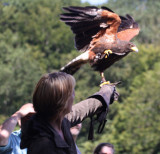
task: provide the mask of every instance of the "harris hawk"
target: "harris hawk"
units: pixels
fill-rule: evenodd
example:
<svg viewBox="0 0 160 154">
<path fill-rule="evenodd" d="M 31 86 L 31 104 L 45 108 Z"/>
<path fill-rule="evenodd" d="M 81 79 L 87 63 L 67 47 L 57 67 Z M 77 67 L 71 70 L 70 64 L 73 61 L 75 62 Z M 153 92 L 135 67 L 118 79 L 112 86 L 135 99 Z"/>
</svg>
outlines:
<svg viewBox="0 0 160 154">
<path fill-rule="evenodd" d="M 124 16 L 120 16 L 112 11 L 112 10 L 108 8 L 103 6 L 104 7 L 99 8 L 93 6 L 81 7 L 71 6 L 62 8 L 67 12 L 60 15 L 60 19 L 68 25 L 69 25 L 72 31 L 75 35 L 75 45 L 78 50 L 84 52 L 72 60 L 66 65 L 59 70 L 73 75 L 82 65 L 89 62 L 91 66 L 95 71 L 99 71 L 102 79 L 102 83 L 106 81 L 104 75 L 104 70 L 110 67 L 114 63 L 127 55 L 131 52 L 138 52 L 138 49 L 130 40 L 134 37 L 139 34 L 140 29 L 138 23 L 129 15 Z"/>
</svg>

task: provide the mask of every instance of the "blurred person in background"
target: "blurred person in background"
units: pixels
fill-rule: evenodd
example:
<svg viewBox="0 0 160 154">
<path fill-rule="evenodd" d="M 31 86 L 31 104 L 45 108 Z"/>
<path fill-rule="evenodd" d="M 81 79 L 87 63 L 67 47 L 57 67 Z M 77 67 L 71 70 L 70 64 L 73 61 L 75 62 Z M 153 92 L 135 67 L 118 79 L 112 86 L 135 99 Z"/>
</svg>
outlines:
<svg viewBox="0 0 160 154">
<path fill-rule="evenodd" d="M 70 131 L 74 140 L 75 144 L 77 139 L 77 138 L 80 132 L 82 127 L 82 123 L 80 123 L 75 126 L 70 128 Z M 76 144 L 77 154 L 81 154 L 81 153 L 78 147 L 77 146 Z"/>
<path fill-rule="evenodd" d="M 114 146 L 112 144 L 108 143 L 100 143 L 95 149 L 93 154 L 114 154 Z"/>
<path fill-rule="evenodd" d="M 21 119 L 30 113 L 35 113 L 33 108 L 33 104 L 29 103 L 28 103 L 24 105 L 16 112 L 1 125 L 0 126 L 0 153 L 5 154 L 26 154 L 27 152 L 27 150 L 25 149 L 20 149 L 21 133 L 21 129 L 14 131 L 14 130 L 18 123 L 19 127 L 21 127 Z"/>
<path fill-rule="evenodd" d="M 82 123 L 80 123 L 75 126 L 70 128 L 71 133 L 75 142 L 76 142 L 78 136 L 80 132 L 82 127 Z"/>
</svg>

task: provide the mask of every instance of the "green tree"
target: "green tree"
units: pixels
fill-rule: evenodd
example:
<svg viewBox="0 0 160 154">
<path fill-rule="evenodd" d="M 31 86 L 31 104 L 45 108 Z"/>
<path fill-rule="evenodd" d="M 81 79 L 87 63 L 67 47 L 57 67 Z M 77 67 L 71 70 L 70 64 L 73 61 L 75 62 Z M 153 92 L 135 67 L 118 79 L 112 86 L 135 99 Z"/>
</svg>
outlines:
<svg viewBox="0 0 160 154">
<path fill-rule="evenodd" d="M 16 110 L 23 104 L 29 102 L 31 102 L 31 97 L 34 85 L 38 80 L 44 70 L 45 70 L 39 63 L 35 58 L 31 57 L 32 53 L 29 49 L 21 48 L 14 48 L 4 42 L 0 42 L 0 51 L 1 49 L 0 56 L 0 82 L 1 86 L 0 91 L 0 103 L 1 101 L 0 108 L 0 113 L 6 114 L 7 115 L 12 113 Z"/>
<path fill-rule="evenodd" d="M 27 101 L 31 101 L 31 96 L 35 83 L 40 77 L 44 73 L 59 69 L 61 65 L 61 54 L 70 52 L 74 46 L 73 39 L 70 30 L 63 27 L 64 23 L 59 21 L 59 14 L 62 13 L 62 6 L 79 4 L 79 1 L 69 1 L 67 2 L 63 0 L 55 0 L 54 2 L 50 0 L 43 1 L 43 0 L 13 0 L 9 1 L 0 1 L 0 10 L 1 14 L 0 23 L 0 61 L 1 59 L 0 67 L 1 71 L 0 80 L 1 87 L 0 92 L 0 99 L 2 103 L 0 105 L 0 109 L 1 113 L 5 114 L 9 114 L 14 112 L 18 107 Z"/>
<path fill-rule="evenodd" d="M 158 135 L 156 135 L 160 133 L 160 119 L 158 115 L 160 108 L 159 102 L 160 96 L 159 97 L 160 83 L 159 85 L 160 79 L 159 80 L 160 70 L 159 72 L 160 63 L 158 62 L 153 65 L 153 70 L 149 70 L 145 72 L 144 72 L 135 78 L 130 88 L 131 92 L 129 96 L 127 98 L 123 103 L 119 105 L 119 112 L 114 119 L 112 125 L 111 136 L 110 134 L 108 138 L 114 141 L 119 153 L 137 153 L 141 154 L 145 153 L 146 154 L 155 153 L 159 151 L 160 151 L 159 147 L 157 146 L 160 144 Z"/>
</svg>

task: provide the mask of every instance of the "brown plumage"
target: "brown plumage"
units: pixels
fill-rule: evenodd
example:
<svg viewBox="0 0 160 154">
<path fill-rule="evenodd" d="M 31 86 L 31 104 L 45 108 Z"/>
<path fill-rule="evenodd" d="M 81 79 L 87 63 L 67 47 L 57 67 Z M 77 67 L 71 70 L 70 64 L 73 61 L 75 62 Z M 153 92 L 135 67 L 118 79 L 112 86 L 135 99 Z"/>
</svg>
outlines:
<svg viewBox="0 0 160 154">
<path fill-rule="evenodd" d="M 61 14 L 60 19 L 64 22 L 71 27 L 71 29 L 75 35 L 75 45 L 78 51 L 84 51 L 81 55 L 69 62 L 66 66 L 62 67 L 60 71 L 66 72 L 70 74 L 74 74 L 82 65 L 89 62 L 91 66 L 95 71 L 99 71 L 101 73 L 102 81 L 106 81 L 103 75 L 104 70 L 111 66 L 111 65 L 125 56 L 130 52 L 134 51 L 138 52 L 138 50 L 133 43 L 129 42 L 134 36 L 138 35 L 140 29 L 138 25 L 130 15 L 126 15 L 125 17 L 118 15 L 108 8 L 106 7 L 101 7 L 100 9 L 96 7 L 75 7 L 71 6 L 62 8 L 69 13 Z"/>
</svg>

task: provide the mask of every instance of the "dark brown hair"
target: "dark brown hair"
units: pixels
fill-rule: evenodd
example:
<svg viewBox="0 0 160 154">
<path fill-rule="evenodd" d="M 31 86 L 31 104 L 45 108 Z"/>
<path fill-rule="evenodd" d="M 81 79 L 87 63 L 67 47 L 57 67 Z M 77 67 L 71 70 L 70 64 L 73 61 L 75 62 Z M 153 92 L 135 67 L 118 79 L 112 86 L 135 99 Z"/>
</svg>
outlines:
<svg viewBox="0 0 160 154">
<path fill-rule="evenodd" d="M 114 146 L 112 144 L 108 143 L 101 143 L 95 148 L 94 153 L 95 154 L 99 154 L 99 153 L 104 146 L 105 146 L 109 147 L 113 149 L 113 154 L 114 152 Z"/>
<path fill-rule="evenodd" d="M 34 109 L 37 113 L 38 114 L 44 116 L 42 117 L 50 118 L 54 118 L 58 117 L 61 112 L 68 106 L 67 101 L 69 97 L 72 93 L 74 89 L 75 85 L 75 81 L 74 77 L 70 75 L 63 72 L 53 72 L 55 73 L 51 73 L 43 75 L 36 85 L 33 95 L 33 103 Z"/>
</svg>

